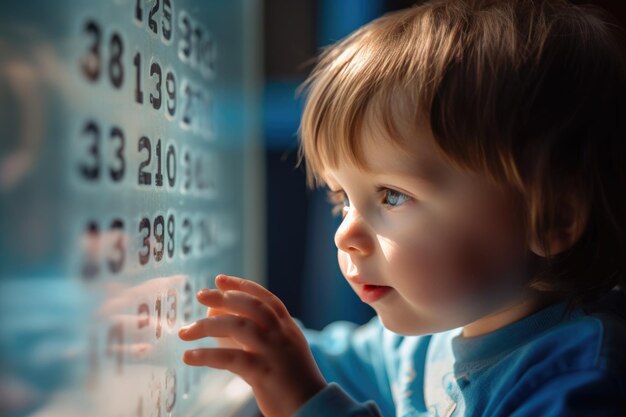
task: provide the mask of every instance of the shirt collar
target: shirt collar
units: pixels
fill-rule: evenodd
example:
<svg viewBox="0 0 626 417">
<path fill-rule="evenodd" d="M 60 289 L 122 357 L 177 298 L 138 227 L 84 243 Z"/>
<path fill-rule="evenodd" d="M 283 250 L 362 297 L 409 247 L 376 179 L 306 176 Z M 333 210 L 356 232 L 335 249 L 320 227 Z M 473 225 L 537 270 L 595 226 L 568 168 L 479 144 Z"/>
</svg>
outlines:
<svg viewBox="0 0 626 417">
<path fill-rule="evenodd" d="M 568 314 L 566 302 L 562 302 L 544 308 L 528 316 L 492 332 L 483 335 L 472 337 L 465 337 L 460 333 L 452 339 L 452 349 L 457 365 L 470 362 L 482 361 L 512 350 L 539 334 L 574 314 L 579 314 L 578 309 Z"/>
</svg>

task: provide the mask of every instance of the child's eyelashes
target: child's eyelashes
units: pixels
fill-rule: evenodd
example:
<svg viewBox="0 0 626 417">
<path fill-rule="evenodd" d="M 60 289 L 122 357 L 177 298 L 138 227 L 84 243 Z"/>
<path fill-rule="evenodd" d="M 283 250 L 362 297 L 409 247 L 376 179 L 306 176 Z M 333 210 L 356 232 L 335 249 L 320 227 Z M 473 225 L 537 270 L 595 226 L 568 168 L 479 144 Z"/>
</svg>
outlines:
<svg viewBox="0 0 626 417">
<path fill-rule="evenodd" d="M 336 191 L 332 190 L 327 190 L 327 201 L 332 204 L 332 212 L 333 216 L 337 216 L 338 214 L 342 213 L 343 209 L 349 207 L 349 201 L 345 193 L 340 190 Z"/>
<path fill-rule="evenodd" d="M 410 200 L 411 197 L 399 191 L 382 186 L 376 187 L 377 195 L 380 199 L 380 203 L 385 206 L 392 207 L 398 207 Z M 332 214 L 335 216 L 343 212 L 346 208 L 350 207 L 350 202 L 347 196 L 343 190 L 327 190 L 327 200 L 333 205 L 332 210 Z"/>
<path fill-rule="evenodd" d="M 411 198 L 402 192 L 385 187 L 381 187 L 377 187 L 378 192 L 383 195 L 383 204 L 392 207 L 396 207 L 401 205 L 408 201 Z"/>
</svg>

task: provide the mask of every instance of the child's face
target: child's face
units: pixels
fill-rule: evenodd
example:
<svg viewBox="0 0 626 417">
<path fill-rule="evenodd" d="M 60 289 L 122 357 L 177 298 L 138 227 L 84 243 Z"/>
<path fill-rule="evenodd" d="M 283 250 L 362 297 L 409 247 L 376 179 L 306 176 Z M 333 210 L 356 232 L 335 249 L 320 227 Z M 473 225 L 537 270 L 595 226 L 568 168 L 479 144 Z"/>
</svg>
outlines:
<svg viewBox="0 0 626 417">
<path fill-rule="evenodd" d="M 432 134 L 428 127 L 416 132 L 408 153 L 370 131 L 363 139 L 364 158 L 370 169 L 363 171 L 349 164 L 323 171 L 330 190 L 339 191 L 338 198 L 345 197 L 343 208 L 343 221 L 336 232 L 335 239 L 341 271 L 357 294 L 374 308 L 387 328 L 401 334 L 422 334 L 446 330 L 470 323 L 502 307 L 520 293 L 521 279 L 513 274 L 524 253 L 521 224 L 513 216 L 512 202 L 497 188 L 478 176 L 461 171 L 446 162 L 438 153 Z"/>
</svg>

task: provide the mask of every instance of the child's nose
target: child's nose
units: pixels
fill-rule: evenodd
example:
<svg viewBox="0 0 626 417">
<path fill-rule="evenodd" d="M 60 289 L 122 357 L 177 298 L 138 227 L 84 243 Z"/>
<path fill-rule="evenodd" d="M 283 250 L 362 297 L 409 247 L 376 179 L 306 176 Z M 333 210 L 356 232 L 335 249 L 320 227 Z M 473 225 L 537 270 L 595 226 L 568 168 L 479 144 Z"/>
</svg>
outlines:
<svg viewBox="0 0 626 417">
<path fill-rule="evenodd" d="M 337 248 L 345 252 L 363 255 L 364 256 L 369 255 L 373 249 L 373 241 L 367 225 L 364 221 L 363 217 L 351 206 L 337 230 L 334 238 Z"/>
</svg>

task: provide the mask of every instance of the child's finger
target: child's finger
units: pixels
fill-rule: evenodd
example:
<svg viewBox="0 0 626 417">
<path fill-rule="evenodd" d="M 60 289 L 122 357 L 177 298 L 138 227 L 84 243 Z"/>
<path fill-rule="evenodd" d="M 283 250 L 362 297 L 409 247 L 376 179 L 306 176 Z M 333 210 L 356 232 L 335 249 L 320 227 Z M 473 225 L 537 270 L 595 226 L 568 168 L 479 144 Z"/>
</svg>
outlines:
<svg viewBox="0 0 626 417">
<path fill-rule="evenodd" d="M 219 347 L 226 348 L 242 348 L 242 345 L 230 337 L 217 337 L 215 339 Z M 227 310 L 220 309 L 213 307 L 209 307 L 207 310 L 207 317 L 211 317 L 218 316 L 224 314 L 228 314 Z"/>
<path fill-rule="evenodd" d="M 230 337 L 240 343 L 257 351 L 265 349 L 264 336 L 264 331 L 253 321 L 247 318 L 230 315 L 220 315 L 201 319 L 187 326 L 183 327 L 179 330 L 179 337 L 183 340 L 189 341 L 207 337 Z"/>
<path fill-rule="evenodd" d="M 213 307 L 209 307 L 207 313 L 207 317 L 210 317 L 219 315 L 223 314 L 227 314 L 227 311 L 222 309 L 220 309 Z"/>
<path fill-rule="evenodd" d="M 200 291 L 197 296 L 199 302 L 210 307 L 214 307 L 232 314 L 240 315 L 250 318 L 266 329 L 269 329 L 278 326 L 278 319 L 273 309 L 262 300 L 248 293 L 240 291 L 228 291 L 222 292 L 219 290 L 209 290 L 205 291 Z"/>
<path fill-rule="evenodd" d="M 290 317 L 288 310 L 279 298 L 271 292 L 259 284 L 252 281 L 228 275 L 221 274 L 216 277 L 216 286 L 223 291 L 236 290 L 245 292 L 255 296 L 267 302 L 275 312 L 279 318 Z"/>
<path fill-rule="evenodd" d="M 183 356 L 183 360 L 186 364 L 194 366 L 207 366 L 213 368 L 228 370 L 241 376 L 244 380 L 249 381 L 254 380 L 254 375 L 259 374 L 262 367 L 262 362 L 259 356 L 253 353 L 237 349 L 213 348 L 203 348 L 185 351 Z"/>
</svg>

